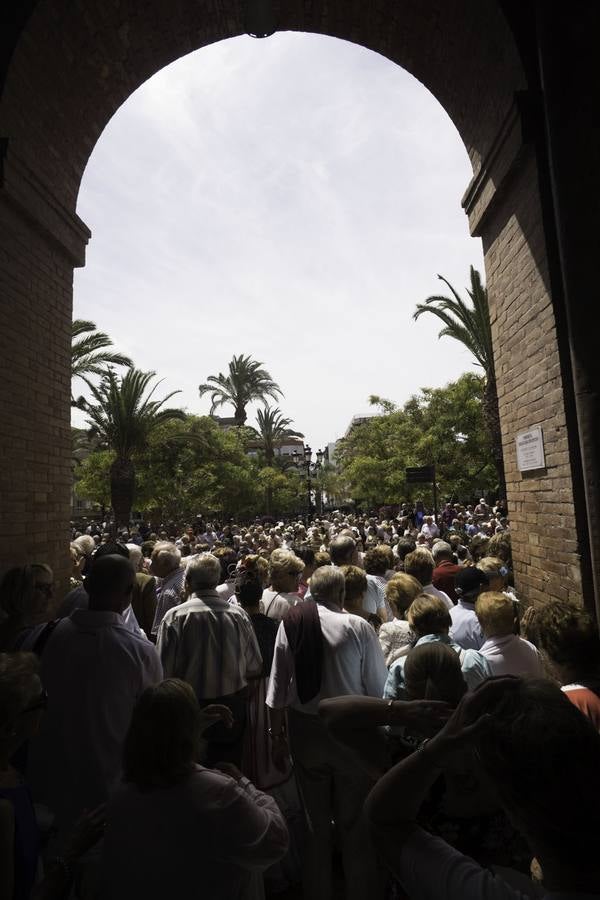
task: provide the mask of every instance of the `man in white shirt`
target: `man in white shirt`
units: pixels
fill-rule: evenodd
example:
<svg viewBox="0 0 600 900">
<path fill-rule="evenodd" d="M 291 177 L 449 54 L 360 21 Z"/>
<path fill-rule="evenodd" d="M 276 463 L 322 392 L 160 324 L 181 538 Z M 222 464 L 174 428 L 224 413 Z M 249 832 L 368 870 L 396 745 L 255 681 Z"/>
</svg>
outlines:
<svg viewBox="0 0 600 900">
<path fill-rule="evenodd" d="M 393 615 L 385 597 L 384 588 L 378 577 L 371 575 L 367 575 L 367 590 L 363 599 L 363 610 L 367 613 L 378 615 L 383 622 L 393 620 Z M 332 564 L 337 567 L 348 565 L 353 565 L 364 568 L 360 560 L 356 541 L 348 533 L 337 536 L 330 542 L 329 549 Z M 310 600 L 312 596 L 310 586 L 304 598 Z"/>
<path fill-rule="evenodd" d="M 284 722 L 287 707 L 290 745 L 296 772 L 310 825 L 303 875 L 304 896 L 313 900 L 324 900 L 332 897 L 331 846 L 331 822 L 334 818 L 339 829 L 346 882 L 346 897 L 355 900 L 380 897 L 380 873 L 362 811 L 371 782 L 360 770 L 352 756 L 331 738 L 318 714 L 319 700 L 344 695 L 382 696 L 387 670 L 375 630 L 363 618 L 343 612 L 345 582 L 342 572 L 335 567 L 321 567 L 311 576 L 312 599 L 294 607 L 279 627 L 266 703 L 269 708 L 274 757 L 282 758 L 287 752 Z M 288 635 L 293 618 L 306 617 L 298 631 L 303 639 L 293 646 Z M 301 659 L 305 652 L 312 639 L 315 643 L 307 658 Z M 321 676 L 314 679 L 315 669 Z"/>
<path fill-rule="evenodd" d="M 479 651 L 488 661 L 494 676 L 510 675 L 524 677 L 543 677 L 543 668 L 539 652 L 535 646 L 518 635 L 518 619 L 515 608 L 516 604 L 507 594 L 500 592 L 483 592 L 478 598 L 475 605 L 475 611 L 485 639 Z"/>
<path fill-rule="evenodd" d="M 439 529 L 437 525 L 434 520 L 433 516 L 425 516 L 423 524 L 420 533 L 424 535 L 431 542 L 435 538 L 439 536 Z"/>
<path fill-rule="evenodd" d="M 464 567 L 455 575 L 455 592 L 458 597 L 457 605 L 452 608 L 450 612 L 452 623 L 450 634 L 451 639 L 464 649 L 480 650 L 485 639 L 475 611 L 475 604 L 479 594 L 489 586 L 489 580 L 487 574 L 475 567 Z"/>
<path fill-rule="evenodd" d="M 262 659 L 256 636 L 249 618 L 241 606 L 230 604 L 215 591 L 221 575 L 221 564 L 213 554 L 205 553 L 192 559 L 186 570 L 186 584 L 191 595 L 187 601 L 170 609 L 162 621 L 158 635 L 157 645 L 166 677 L 176 677 L 187 681 L 194 689 L 201 706 L 217 703 L 227 705 L 233 713 L 234 725 L 230 730 L 217 723 L 207 734 L 208 750 L 207 765 L 223 760 L 240 766 L 246 722 L 248 683 L 262 674 Z"/>
<path fill-rule="evenodd" d="M 70 617 L 60 620 L 45 644 L 41 660 L 41 678 L 48 695 L 48 708 L 38 735 L 29 744 L 27 780 L 36 801 L 45 804 L 54 812 L 56 825 L 61 833 L 69 829 L 85 809 L 91 810 L 107 799 L 120 774 L 122 746 L 129 724 L 134 704 L 145 688 L 162 680 L 162 669 L 156 649 L 145 637 L 134 634 L 125 625 L 122 613 L 130 605 L 135 579 L 133 565 L 122 556 L 108 555 L 94 561 L 86 581 L 89 609 L 75 609 Z"/>
</svg>

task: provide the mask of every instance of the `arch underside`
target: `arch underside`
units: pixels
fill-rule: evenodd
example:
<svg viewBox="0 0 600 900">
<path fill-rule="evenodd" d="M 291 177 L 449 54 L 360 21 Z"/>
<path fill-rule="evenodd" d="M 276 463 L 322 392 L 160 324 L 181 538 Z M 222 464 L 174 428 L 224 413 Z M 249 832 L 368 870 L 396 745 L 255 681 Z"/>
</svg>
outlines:
<svg viewBox="0 0 600 900">
<path fill-rule="evenodd" d="M 5 436 L 4 507 L 0 528 L 1 562 L 44 556 L 65 578 L 68 567 L 66 536 L 70 502 L 69 353 L 73 266 L 82 265 L 89 233 L 74 213 L 84 168 L 99 137 L 116 110 L 146 80 L 169 63 L 208 44 L 244 33 L 244 4 L 238 0 L 119 0 L 38 0 L 15 45 L 0 99 L 0 137 L 5 139 L 1 159 L 0 208 L 6 300 L 0 313 L 8 348 L 3 363 L 8 375 L 0 401 Z M 483 238 L 490 303 L 517 580 L 527 600 L 538 601 L 549 595 L 580 600 L 582 539 L 574 511 L 569 434 L 563 394 L 564 360 L 557 338 L 534 151 L 527 137 L 528 83 L 510 30 L 497 0 L 283 0 L 273 3 L 279 30 L 312 32 L 358 43 L 405 68 L 431 91 L 453 120 L 471 161 L 474 176 L 463 200 L 473 232 Z M 528 478 L 518 471 L 514 442 L 517 432 L 541 423 L 546 440 L 546 469 Z M 552 554 L 554 570 L 545 562 Z"/>
</svg>

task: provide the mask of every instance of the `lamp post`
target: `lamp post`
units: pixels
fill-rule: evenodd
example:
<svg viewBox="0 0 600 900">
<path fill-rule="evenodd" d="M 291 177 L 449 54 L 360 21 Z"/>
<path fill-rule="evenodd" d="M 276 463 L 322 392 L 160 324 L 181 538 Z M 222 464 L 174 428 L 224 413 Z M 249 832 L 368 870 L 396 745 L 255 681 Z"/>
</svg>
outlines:
<svg viewBox="0 0 600 900">
<path fill-rule="evenodd" d="M 244 25 L 246 33 L 252 37 L 257 38 L 265 38 L 271 36 L 276 30 L 277 26 L 275 13 L 272 0 L 245 0 L 244 7 Z"/>
<path fill-rule="evenodd" d="M 305 472 L 307 495 L 307 525 L 309 521 L 312 513 L 312 478 L 318 475 L 321 468 L 324 454 L 322 450 L 318 450 L 316 454 L 316 461 L 312 462 L 312 449 L 306 444 L 302 453 L 295 450 L 291 455 L 294 465 L 301 471 Z M 321 508 L 322 504 L 322 498 L 320 490 L 318 507 Z"/>
</svg>

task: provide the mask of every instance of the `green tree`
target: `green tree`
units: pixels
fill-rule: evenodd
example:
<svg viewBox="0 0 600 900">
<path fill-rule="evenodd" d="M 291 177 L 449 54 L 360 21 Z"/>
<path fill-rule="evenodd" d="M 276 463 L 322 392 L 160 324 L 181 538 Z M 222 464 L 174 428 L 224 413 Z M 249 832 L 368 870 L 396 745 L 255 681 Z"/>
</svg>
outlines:
<svg viewBox="0 0 600 900">
<path fill-rule="evenodd" d="M 304 500 L 304 483 L 300 475 L 296 470 L 290 469 L 282 471 L 266 465 L 258 470 L 258 482 L 262 488 L 263 497 L 262 502 L 258 507 L 260 510 L 262 503 L 267 514 L 273 513 L 280 514 L 295 514 L 302 507 Z"/>
<path fill-rule="evenodd" d="M 92 384 L 90 376 L 94 375 L 102 378 L 108 365 L 118 365 L 128 367 L 134 366 L 131 359 L 123 354 L 112 351 L 113 342 L 107 334 L 97 330 L 95 323 L 85 320 L 74 320 L 72 324 L 71 371 L 72 380 L 79 377 L 91 390 Z M 84 408 L 84 402 L 82 397 L 76 399 L 72 396 L 70 405 L 80 408 Z"/>
<path fill-rule="evenodd" d="M 279 408 L 271 408 L 267 405 L 262 409 L 257 410 L 257 427 L 249 430 L 261 441 L 267 466 L 272 466 L 277 445 L 289 438 L 295 437 L 304 438 L 303 434 L 289 428 L 293 420 L 283 417 Z"/>
<path fill-rule="evenodd" d="M 114 453 L 109 450 L 97 450 L 92 452 L 83 459 L 74 472 L 77 496 L 105 507 L 110 506 L 110 473 L 112 464 L 114 460 Z"/>
<path fill-rule="evenodd" d="M 216 376 L 209 376 L 206 383 L 199 385 L 199 393 L 201 397 L 208 392 L 211 396 L 211 415 L 221 406 L 227 404 L 233 404 L 236 425 L 242 427 L 245 423 L 247 418 L 246 407 L 253 401 L 264 401 L 268 396 L 276 400 L 278 396 L 283 396 L 282 392 L 278 385 L 274 382 L 266 369 L 262 368 L 262 363 L 254 360 L 249 356 L 234 356 L 229 364 L 227 375 L 220 373 Z"/>
<path fill-rule="evenodd" d="M 151 435 L 146 448 L 139 456 L 137 467 L 139 474 L 141 507 L 156 509 L 162 518 L 190 517 L 199 513 L 231 515 L 250 513 L 260 494 L 256 481 L 255 465 L 245 452 L 244 437 L 238 430 L 224 431 L 209 417 L 188 416 L 184 422 L 174 421 L 165 423 Z"/>
<path fill-rule="evenodd" d="M 405 468 L 436 463 L 437 481 L 441 494 L 463 498 L 482 488 L 493 489 L 496 477 L 489 436 L 483 414 L 484 378 L 474 373 L 466 373 L 456 381 L 440 389 L 425 388 L 402 407 L 390 412 L 390 400 L 380 405 L 382 412 L 352 430 L 336 447 L 339 474 L 350 496 L 370 506 L 398 503 L 401 499 L 412 499 L 419 493 L 431 501 L 431 495 L 426 486 L 410 486 L 405 483 Z"/>
<path fill-rule="evenodd" d="M 128 525 L 135 496 L 135 457 L 145 448 L 152 433 L 157 427 L 172 419 L 185 419 L 185 414 L 181 409 L 164 408 L 164 404 L 179 391 L 172 392 L 161 400 L 152 400 L 159 382 L 150 388 L 155 372 L 143 372 L 132 367 L 121 379 L 111 369 L 105 373 L 99 386 L 90 385 L 94 403 L 86 403 L 90 433 L 100 441 L 105 449 L 113 451 L 114 457 L 110 469 L 110 486 L 111 504 L 117 525 Z"/>
<path fill-rule="evenodd" d="M 500 494 L 505 498 L 506 490 L 498 399 L 493 355 L 492 338 L 487 290 L 482 284 L 480 273 L 471 266 L 470 271 L 471 288 L 466 290 L 471 302 L 465 302 L 445 277 L 437 275 L 448 287 L 453 296 L 436 295 L 430 296 L 422 303 L 417 305 L 414 315 L 415 320 L 425 313 L 431 313 L 443 322 L 444 326 L 439 333 L 439 337 L 448 336 L 462 343 L 473 355 L 485 374 L 483 409 L 486 426 L 490 433 L 492 453 L 495 466 Z"/>
</svg>

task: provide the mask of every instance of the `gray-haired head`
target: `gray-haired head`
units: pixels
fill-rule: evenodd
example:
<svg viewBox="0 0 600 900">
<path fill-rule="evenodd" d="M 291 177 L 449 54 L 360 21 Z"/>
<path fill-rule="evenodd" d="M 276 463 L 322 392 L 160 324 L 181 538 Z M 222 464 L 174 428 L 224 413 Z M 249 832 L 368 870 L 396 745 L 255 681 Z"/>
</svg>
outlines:
<svg viewBox="0 0 600 900">
<path fill-rule="evenodd" d="M 127 543 L 126 546 L 129 552 L 129 558 L 133 565 L 136 572 L 140 570 L 143 560 L 143 554 L 140 546 L 134 543 Z"/>
<path fill-rule="evenodd" d="M 335 537 L 330 543 L 329 547 L 332 563 L 337 566 L 348 564 L 352 564 L 353 559 L 356 548 L 356 541 L 349 535 L 342 534 Z"/>
<path fill-rule="evenodd" d="M 91 535 L 84 534 L 74 539 L 73 543 L 81 554 L 86 557 L 90 557 L 96 547 L 96 543 L 94 539 Z"/>
<path fill-rule="evenodd" d="M 453 554 L 450 544 L 444 541 L 438 541 L 434 543 L 431 551 L 435 562 L 437 562 L 445 559 L 452 560 Z"/>
<path fill-rule="evenodd" d="M 210 553 L 203 553 L 191 558 L 186 570 L 186 580 L 189 587 L 192 592 L 213 589 L 218 585 L 221 578 L 221 565 L 219 559 Z"/>
<path fill-rule="evenodd" d="M 345 581 L 344 574 L 338 568 L 331 566 L 322 566 L 315 571 L 312 576 L 310 582 L 310 591 L 315 600 L 329 603 L 333 603 L 341 607 L 343 606 L 345 593 Z"/>
</svg>

